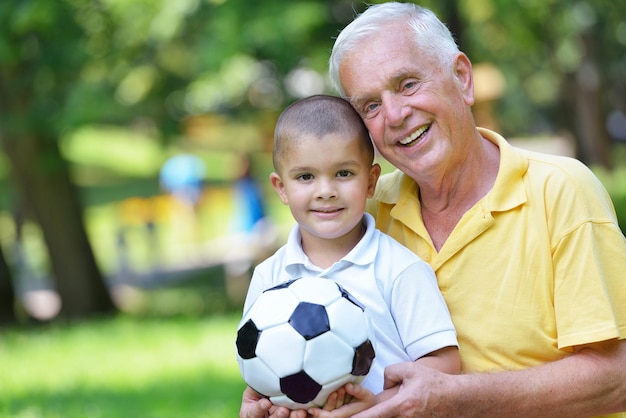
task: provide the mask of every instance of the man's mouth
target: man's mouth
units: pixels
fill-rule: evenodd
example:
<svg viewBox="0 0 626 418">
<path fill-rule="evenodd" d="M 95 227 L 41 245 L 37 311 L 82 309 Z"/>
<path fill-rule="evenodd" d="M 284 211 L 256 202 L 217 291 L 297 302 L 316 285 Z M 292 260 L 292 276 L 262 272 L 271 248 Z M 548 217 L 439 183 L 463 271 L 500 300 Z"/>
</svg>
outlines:
<svg viewBox="0 0 626 418">
<path fill-rule="evenodd" d="M 422 126 L 411 134 L 411 135 L 399 141 L 400 144 L 404 146 L 410 146 L 419 141 L 423 136 L 430 128 L 432 124 L 428 124 Z"/>
</svg>

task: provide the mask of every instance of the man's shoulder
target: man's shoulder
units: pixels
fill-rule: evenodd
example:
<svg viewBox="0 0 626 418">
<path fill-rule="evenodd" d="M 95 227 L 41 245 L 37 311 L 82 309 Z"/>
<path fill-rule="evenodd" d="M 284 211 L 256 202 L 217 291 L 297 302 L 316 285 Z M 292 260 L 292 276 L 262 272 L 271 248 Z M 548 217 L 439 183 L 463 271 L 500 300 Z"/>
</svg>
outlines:
<svg viewBox="0 0 626 418">
<path fill-rule="evenodd" d="M 529 160 L 527 175 L 533 183 L 539 182 L 543 183 L 547 187 L 555 187 L 559 189 L 566 187 L 581 191 L 585 194 L 591 191 L 595 192 L 599 191 L 603 193 L 604 187 L 590 168 L 580 161 L 574 158 L 560 155 L 540 153 L 532 151 L 522 150 L 521 152 Z"/>
<path fill-rule="evenodd" d="M 395 203 L 400 195 L 403 188 L 403 184 L 407 181 L 408 177 L 403 172 L 396 168 L 394 171 L 384 174 L 379 178 L 374 196 L 374 200 L 386 203 Z"/>
</svg>

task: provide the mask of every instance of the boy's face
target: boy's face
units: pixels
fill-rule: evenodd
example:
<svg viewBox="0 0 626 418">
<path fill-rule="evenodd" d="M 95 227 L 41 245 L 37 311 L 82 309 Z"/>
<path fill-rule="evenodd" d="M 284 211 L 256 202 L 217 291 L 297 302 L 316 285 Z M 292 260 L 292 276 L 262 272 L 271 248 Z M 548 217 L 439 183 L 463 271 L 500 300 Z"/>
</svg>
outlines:
<svg viewBox="0 0 626 418">
<path fill-rule="evenodd" d="M 303 239 L 330 239 L 345 238 L 349 234 L 361 235 L 360 225 L 365 207 L 366 199 L 373 196 L 376 182 L 380 174 L 380 168 L 377 164 L 371 165 L 360 146 L 359 138 L 348 138 L 340 134 L 329 134 L 322 138 L 306 137 L 286 149 L 280 164 L 280 173 L 272 173 L 270 179 L 282 202 L 289 205 L 293 216 L 300 225 Z"/>
</svg>

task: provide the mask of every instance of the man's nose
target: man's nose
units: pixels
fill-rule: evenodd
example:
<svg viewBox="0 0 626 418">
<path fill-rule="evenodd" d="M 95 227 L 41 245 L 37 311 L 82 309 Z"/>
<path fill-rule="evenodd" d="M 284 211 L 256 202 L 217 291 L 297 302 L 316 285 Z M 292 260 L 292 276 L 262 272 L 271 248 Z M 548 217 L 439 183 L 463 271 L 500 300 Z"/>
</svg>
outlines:
<svg viewBox="0 0 626 418">
<path fill-rule="evenodd" d="M 390 126 L 400 126 L 410 113 L 411 109 L 406 103 L 402 96 L 389 94 L 383 97 L 382 106 L 386 123 Z"/>
</svg>

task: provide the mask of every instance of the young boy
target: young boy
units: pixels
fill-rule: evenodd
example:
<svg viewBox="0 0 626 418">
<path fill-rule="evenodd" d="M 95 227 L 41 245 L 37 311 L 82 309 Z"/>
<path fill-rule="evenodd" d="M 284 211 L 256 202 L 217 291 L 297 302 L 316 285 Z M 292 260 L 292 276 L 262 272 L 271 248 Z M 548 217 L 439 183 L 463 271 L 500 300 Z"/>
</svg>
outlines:
<svg viewBox="0 0 626 418">
<path fill-rule="evenodd" d="M 359 386 L 349 384 L 332 395 L 323 409 L 312 408 L 308 412 L 314 416 L 330 416 L 337 417 L 350 416 L 393 394 L 394 388 L 383 391 L 384 367 L 392 363 L 418 361 L 449 373 L 461 372 L 456 334 L 433 272 L 429 265 L 388 236 L 375 229 L 373 218 L 364 212 L 367 199 L 372 197 L 381 169 L 374 161 L 374 149 L 367 130 L 361 119 L 348 102 L 338 97 L 317 95 L 299 101 L 286 108 L 279 118 L 275 128 L 273 158 L 275 171 L 269 177 L 283 204 L 288 205 L 297 224 L 292 230 L 285 245 L 272 256 L 257 266 L 253 274 L 244 306 L 245 313 L 263 290 L 282 282 L 301 277 L 326 277 L 337 282 L 356 297 L 365 307 L 373 328 L 373 337 L 376 355 L 369 373 Z M 269 412 L 278 416 L 290 416 L 285 407 L 282 412 L 249 388 L 244 393 L 241 416 L 263 416 Z M 306 417 L 306 411 L 294 411 L 290 417 Z M 254 409 L 248 404 L 257 401 Z"/>
</svg>

